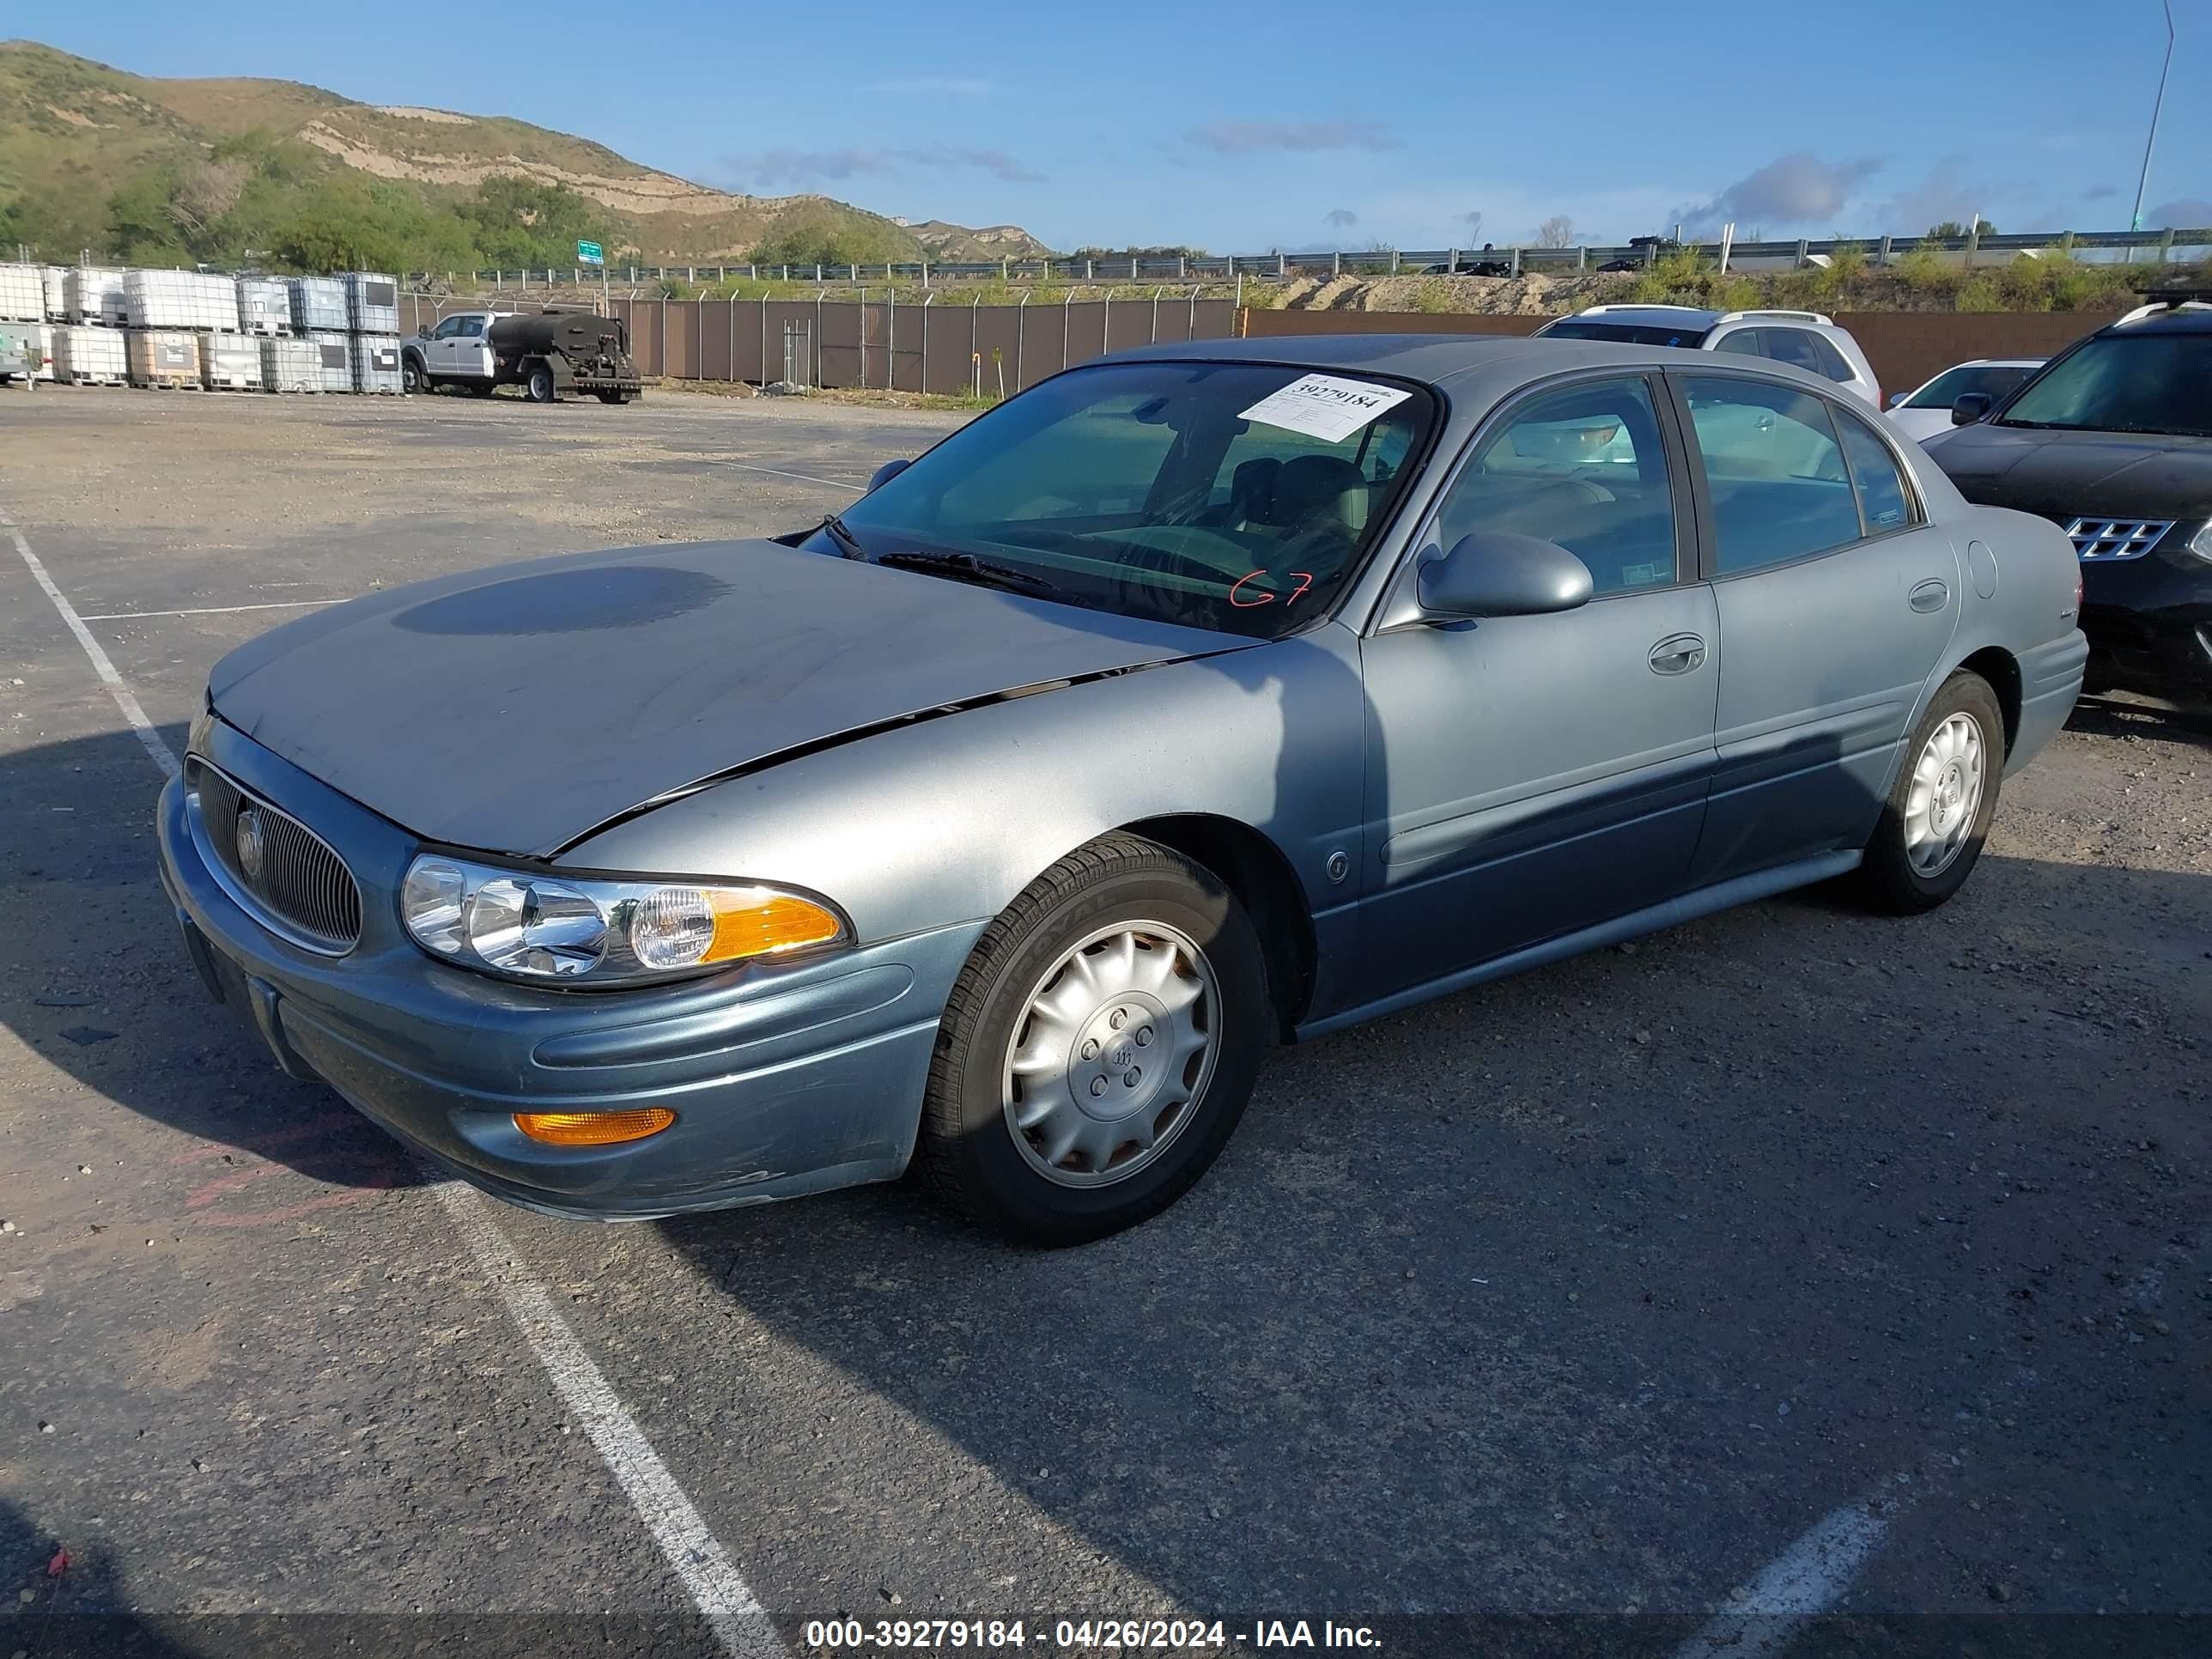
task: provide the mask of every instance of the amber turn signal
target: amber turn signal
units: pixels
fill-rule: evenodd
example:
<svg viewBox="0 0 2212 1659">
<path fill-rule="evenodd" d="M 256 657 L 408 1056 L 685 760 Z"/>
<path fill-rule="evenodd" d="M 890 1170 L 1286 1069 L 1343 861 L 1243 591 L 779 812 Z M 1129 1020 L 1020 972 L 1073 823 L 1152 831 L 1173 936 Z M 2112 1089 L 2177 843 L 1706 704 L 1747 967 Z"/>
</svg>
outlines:
<svg viewBox="0 0 2212 1659">
<path fill-rule="evenodd" d="M 568 1146 L 603 1146 L 638 1140 L 654 1135 L 673 1124 L 677 1115 L 666 1108 L 595 1113 L 517 1113 L 513 1119 L 518 1129 L 532 1139 L 550 1145 Z"/>
<path fill-rule="evenodd" d="M 782 952 L 835 939 L 843 932 L 839 918 L 822 907 L 793 895 L 763 888 L 712 891 L 708 900 L 714 916 L 712 938 L 700 961 L 715 963 Z"/>
</svg>

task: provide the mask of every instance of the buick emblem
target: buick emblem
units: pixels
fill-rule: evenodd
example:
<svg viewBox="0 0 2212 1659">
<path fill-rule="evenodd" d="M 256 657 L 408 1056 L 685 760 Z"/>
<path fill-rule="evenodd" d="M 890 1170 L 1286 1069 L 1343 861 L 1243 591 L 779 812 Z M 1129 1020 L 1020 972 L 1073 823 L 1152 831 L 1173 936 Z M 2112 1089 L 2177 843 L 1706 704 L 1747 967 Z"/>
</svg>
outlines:
<svg viewBox="0 0 2212 1659">
<path fill-rule="evenodd" d="M 240 869 L 249 881 L 258 884 L 263 877 L 266 856 L 265 839 L 258 812 L 250 807 L 239 814 L 234 832 L 234 846 Z"/>
</svg>

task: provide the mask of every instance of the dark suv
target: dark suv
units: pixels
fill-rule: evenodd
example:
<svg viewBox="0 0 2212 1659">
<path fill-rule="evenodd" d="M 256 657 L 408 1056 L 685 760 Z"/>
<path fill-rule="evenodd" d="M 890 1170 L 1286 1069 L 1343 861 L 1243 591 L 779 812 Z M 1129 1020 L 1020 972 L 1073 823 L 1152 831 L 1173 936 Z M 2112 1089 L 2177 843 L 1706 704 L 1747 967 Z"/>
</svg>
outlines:
<svg viewBox="0 0 2212 1659">
<path fill-rule="evenodd" d="M 2212 704 L 2212 289 L 2161 297 L 2082 340 L 2002 400 L 1970 393 L 1953 407 L 1956 428 L 1926 440 L 1927 452 L 1971 501 L 2036 513 L 2061 524 L 2076 545 L 2084 583 L 2081 624 L 2093 646 L 2089 685 L 2126 685 L 2199 706 Z"/>
</svg>

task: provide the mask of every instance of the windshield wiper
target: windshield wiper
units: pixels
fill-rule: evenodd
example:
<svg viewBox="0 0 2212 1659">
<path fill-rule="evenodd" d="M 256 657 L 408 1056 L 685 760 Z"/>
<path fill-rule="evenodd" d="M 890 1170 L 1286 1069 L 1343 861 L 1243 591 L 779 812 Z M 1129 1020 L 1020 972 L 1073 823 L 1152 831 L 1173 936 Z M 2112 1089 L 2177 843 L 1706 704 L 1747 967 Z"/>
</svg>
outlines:
<svg viewBox="0 0 2212 1659">
<path fill-rule="evenodd" d="M 957 552 L 894 551 L 880 556 L 875 562 L 1020 592 L 1057 598 L 1062 592 L 1056 585 L 1040 576 L 1012 567 L 977 558 L 973 555 Z"/>
<path fill-rule="evenodd" d="M 817 529 L 829 534 L 838 547 L 842 556 L 852 560 L 866 561 L 869 556 L 861 544 L 837 514 L 831 513 L 824 516 Z"/>
</svg>

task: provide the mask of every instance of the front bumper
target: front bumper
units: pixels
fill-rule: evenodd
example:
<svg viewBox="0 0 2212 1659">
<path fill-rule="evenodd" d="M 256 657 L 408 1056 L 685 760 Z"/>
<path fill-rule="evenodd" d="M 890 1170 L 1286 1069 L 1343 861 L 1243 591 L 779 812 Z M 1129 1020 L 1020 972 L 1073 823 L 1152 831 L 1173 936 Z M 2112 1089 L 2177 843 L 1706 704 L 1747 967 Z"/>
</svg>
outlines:
<svg viewBox="0 0 2212 1659">
<path fill-rule="evenodd" d="M 938 1022 L 949 991 L 983 923 L 963 924 L 805 963 L 750 965 L 676 985 L 591 994 L 511 984 L 433 960 L 407 939 L 398 921 L 395 890 L 416 846 L 410 836 L 219 723 L 204 739 L 216 766 L 317 830 L 347 861 L 362 893 L 362 940 L 342 958 L 314 954 L 270 932 L 217 882 L 194 835 L 180 779 L 164 788 L 156 817 L 161 875 L 191 953 L 213 992 L 254 1024 L 286 1071 L 321 1078 L 365 1115 L 454 1174 L 509 1201 L 563 1216 L 635 1219 L 763 1201 L 898 1176 L 911 1155 Z M 646 1106 L 674 1109 L 677 1122 L 648 1139 L 606 1147 L 556 1148 L 528 1139 L 514 1124 L 514 1113 L 614 1111 Z"/>
<path fill-rule="evenodd" d="M 2153 550 L 2138 558 L 2083 564 L 2084 599 L 2081 623 L 2094 653 L 2091 678 L 2123 684 L 2160 694 L 2192 697 L 2212 696 L 2212 564 L 2181 550 L 2180 544 L 2195 526 L 2178 524 Z"/>
</svg>

